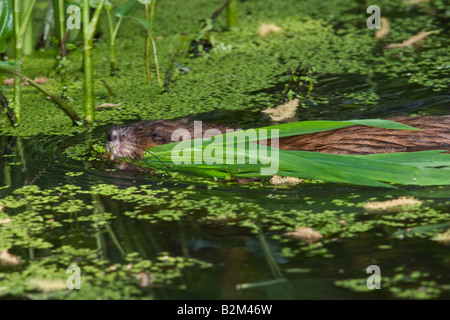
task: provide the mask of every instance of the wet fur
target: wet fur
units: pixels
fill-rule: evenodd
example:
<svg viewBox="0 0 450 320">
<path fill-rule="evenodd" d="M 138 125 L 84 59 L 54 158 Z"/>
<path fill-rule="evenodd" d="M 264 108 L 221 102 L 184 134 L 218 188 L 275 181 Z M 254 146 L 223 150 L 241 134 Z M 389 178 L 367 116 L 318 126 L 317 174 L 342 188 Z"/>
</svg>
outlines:
<svg viewBox="0 0 450 320">
<path fill-rule="evenodd" d="M 399 130 L 384 129 L 359 125 L 328 131 L 283 138 L 280 139 L 280 149 L 289 150 L 300 150 L 339 154 L 372 154 L 398 152 L 409 152 L 429 150 L 450 150 L 450 116 L 425 116 L 421 117 L 400 117 L 388 119 L 414 127 L 423 131 Z"/>
</svg>

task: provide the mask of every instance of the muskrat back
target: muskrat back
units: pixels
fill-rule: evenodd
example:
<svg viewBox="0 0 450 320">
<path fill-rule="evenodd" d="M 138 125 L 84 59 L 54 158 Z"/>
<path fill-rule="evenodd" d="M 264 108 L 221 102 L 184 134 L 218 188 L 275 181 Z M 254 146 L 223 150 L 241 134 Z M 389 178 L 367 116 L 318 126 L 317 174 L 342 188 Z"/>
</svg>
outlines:
<svg viewBox="0 0 450 320">
<path fill-rule="evenodd" d="M 401 152 L 409 152 L 431 150 L 450 150 L 450 116 L 422 116 L 420 117 L 399 117 L 388 119 L 422 130 L 403 130 L 385 129 L 373 127 L 357 125 L 334 130 L 295 136 L 280 139 L 280 149 L 289 150 L 299 150 L 338 154 L 358 154 L 362 155 L 371 154 Z"/>
<path fill-rule="evenodd" d="M 403 130 L 385 129 L 358 125 L 327 131 L 281 138 L 279 140 L 279 148 L 285 150 L 299 150 L 339 154 L 371 154 L 397 152 L 406 152 L 430 150 L 450 150 L 450 116 L 424 116 L 420 117 L 399 117 L 390 119 L 422 130 Z M 133 124 L 117 126 L 110 130 L 106 147 L 111 159 L 124 157 L 131 158 L 142 158 L 144 151 L 149 148 L 159 145 L 173 142 L 172 138 L 177 129 L 184 129 L 188 131 L 189 135 L 180 135 L 176 134 L 175 141 L 193 138 L 201 138 L 203 134 L 207 133 L 211 136 L 226 132 L 227 127 L 210 124 L 202 124 L 202 132 L 201 136 L 195 136 L 194 122 L 188 119 L 182 119 L 171 121 L 160 120 L 152 121 L 140 121 Z"/>
</svg>

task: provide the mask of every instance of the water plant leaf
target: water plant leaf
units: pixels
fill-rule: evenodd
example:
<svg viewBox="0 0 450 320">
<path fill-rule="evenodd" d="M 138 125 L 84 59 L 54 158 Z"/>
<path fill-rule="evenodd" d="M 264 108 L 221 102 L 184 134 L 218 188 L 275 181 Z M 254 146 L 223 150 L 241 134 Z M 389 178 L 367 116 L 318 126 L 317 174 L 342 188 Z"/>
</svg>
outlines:
<svg viewBox="0 0 450 320">
<path fill-rule="evenodd" d="M 104 4 L 105 9 L 109 11 L 112 10 L 113 4 L 108 0 L 106 0 Z"/>
<path fill-rule="evenodd" d="M 393 237 L 396 237 L 408 235 L 413 235 L 413 234 L 431 232 L 441 229 L 448 228 L 450 225 L 449 221 L 445 223 L 433 224 L 429 225 L 414 227 L 397 231 L 392 234 Z"/>
<path fill-rule="evenodd" d="M 139 163 L 140 165 L 187 172 L 222 179 L 229 179 L 233 177 L 253 178 L 267 175 L 267 170 L 276 160 L 277 170 L 276 175 L 312 179 L 338 183 L 346 183 L 369 186 L 384 187 L 394 187 L 388 183 L 408 185 L 450 185 L 450 154 L 446 154 L 441 151 L 429 151 L 362 156 L 358 155 L 341 155 L 304 151 L 286 151 L 250 143 L 246 144 L 238 143 L 244 141 L 248 138 L 243 131 L 213 137 L 213 139 L 200 139 L 184 141 L 182 149 L 178 143 L 173 143 L 150 148 L 144 155 L 144 160 Z M 371 119 L 363 120 L 339 121 L 308 121 L 278 125 L 264 128 L 279 129 L 279 137 L 330 130 L 351 125 L 371 125 L 383 128 L 414 130 L 414 128 L 390 121 Z M 235 139 L 229 140 L 222 138 L 233 134 Z M 214 157 L 205 157 L 214 153 Z M 238 163 L 237 159 L 245 160 Z M 259 127 L 256 131 L 263 129 Z"/>
<path fill-rule="evenodd" d="M 147 20 L 140 18 L 136 17 L 133 17 L 133 19 L 134 19 L 147 30 L 149 30 L 150 24 Z"/>
<path fill-rule="evenodd" d="M 20 25 L 19 32 L 17 36 L 16 45 L 16 47 L 20 47 L 22 46 L 23 38 L 27 28 L 29 21 L 30 21 L 34 5 L 36 1 L 37 0 L 31 0 L 22 18 Z"/>
<path fill-rule="evenodd" d="M 114 13 L 114 15 L 120 18 L 124 18 L 129 16 L 132 11 L 135 7 L 138 2 L 138 0 L 133 0 L 131 1 L 117 9 Z"/>
<path fill-rule="evenodd" d="M 13 18 L 12 9 L 10 4 L 8 0 L 1 0 L 0 3 L 0 52 L 4 52 L 6 49 L 6 39 L 12 34 L 13 28 Z"/>
<path fill-rule="evenodd" d="M 18 70 L 18 66 L 15 62 L 9 61 L 0 61 L 0 69 L 11 70 Z"/>
<path fill-rule="evenodd" d="M 277 125 L 258 128 L 254 129 L 257 134 L 261 130 L 268 130 L 269 134 L 268 138 L 270 138 L 270 132 L 277 130 L 278 138 L 304 134 L 313 133 L 337 129 L 355 125 L 363 125 L 387 129 L 402 130 L 420 130 L 391 120 L 371 119 L 357 119 L 359 120 L 337 121 L 307 121 L 287 123 Z M 231 142 L 233 138 L 237 142 L 241 142 L 246 140 L 250 141 L 254 141 L 257 139 L 252 139 L 252 135 L 248 135 L 249 130 L 244 130 L 225 134 L 222 136 L 226 139 L 219 139 L 219 141 L 225 140 L 229 138 Z"/>
</svg>

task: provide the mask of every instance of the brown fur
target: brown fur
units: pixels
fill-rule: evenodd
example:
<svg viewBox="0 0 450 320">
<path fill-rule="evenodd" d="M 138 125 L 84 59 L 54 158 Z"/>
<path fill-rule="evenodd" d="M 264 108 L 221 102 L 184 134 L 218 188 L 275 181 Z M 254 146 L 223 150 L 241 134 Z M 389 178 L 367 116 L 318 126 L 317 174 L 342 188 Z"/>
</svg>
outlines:
<svg viewBox="0 0 450 320">
<path fill-rule="evenodd" d="M 390 119 L 422 130 L 420 131 L 383 129 L 359 125 L 333 130 L 309 134 L 280 138 L 279 143 L 280 149 L 289 150 L 300 150 L 339 154 L 371 154 L 395 152 L 406 152 L 430 150 L 450 150 L 450 116 L 424 116 L 422 117 L 401 117 Z M 173 121 L 142 121 L 134 124 L 114 127 L 109 134 L 107 148 L 110 158 L 118 157 L 141 158 L 145 150 L 151 147 L 172 142 L 171 140 L 172 134 L 176 129 L 185 128 L 193 135 L 194 128 L 192 121 L 185 119 Z M 225 127 L 203 124 L 203 132 L 215 128 L 226 134 Z"/>
<path fill-rule="evenodd" d="M 425 116 L 421 117 L 400 117 L 388 119 L 414 127 L 423 131 L 399 130 L 393 130 L 357 125 L 334 130 L 302 135 L 283 138 L 280 139 L 280 149 L 289 150 L 300 150 L 339 154 L 371 154 L 397 152 L 408 152 L 430 150 L 450 150 L 450 116 Z"/>
</svg>

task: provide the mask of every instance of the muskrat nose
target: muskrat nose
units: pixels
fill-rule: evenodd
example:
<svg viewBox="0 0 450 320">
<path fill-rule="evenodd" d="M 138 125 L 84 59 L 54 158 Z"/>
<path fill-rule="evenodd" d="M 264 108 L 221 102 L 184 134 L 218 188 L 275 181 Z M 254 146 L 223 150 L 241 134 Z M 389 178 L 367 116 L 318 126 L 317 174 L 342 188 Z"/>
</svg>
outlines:
<svg viewBox="0 0 450 320">
<path fill-rule="evenodd" d="M 112 142 L 116 140 L 117 138 L 117 137 L 114 131 L 110 131 L 112 132 L 109 132 L 107 139 L 110 142 Z"/>
</svg>

